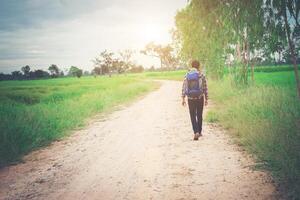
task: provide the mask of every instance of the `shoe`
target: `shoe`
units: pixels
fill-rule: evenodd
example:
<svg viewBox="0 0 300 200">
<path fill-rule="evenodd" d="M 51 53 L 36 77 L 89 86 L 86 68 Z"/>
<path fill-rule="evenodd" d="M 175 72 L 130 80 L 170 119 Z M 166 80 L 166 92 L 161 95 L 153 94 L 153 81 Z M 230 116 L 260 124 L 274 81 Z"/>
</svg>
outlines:
<svg viewBox="0 0 300 200">
<path fill-rule="evenodd" d="M 203 136 L 202 133 L 199 133 L 199 137 L 202 137 Z"/>
<path fill-rule="evenodd" d="M 195 133 L 194 136 L 194 140 L 198 140 L 199 136 L 200 136 L 199 133 Z"/>
</svg>

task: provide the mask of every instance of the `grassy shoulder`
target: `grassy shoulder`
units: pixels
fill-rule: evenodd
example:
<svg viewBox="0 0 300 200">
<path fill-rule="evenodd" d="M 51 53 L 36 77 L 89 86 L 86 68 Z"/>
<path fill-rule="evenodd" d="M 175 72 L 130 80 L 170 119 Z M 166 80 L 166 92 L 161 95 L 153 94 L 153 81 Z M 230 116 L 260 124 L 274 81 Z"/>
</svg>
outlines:
<svg viewBox="0 0 300 200">
<path fill-rule="evenodd" d="M 217 106 L 208 113 L 206 120 L 210 122 L 219 122 L 227 128 L 236 136 L 238 142 L 255 155 L 261 160 L 264 166 L 271 170 L 275 178 L 287 187 L 292 196 L 300 193 L 300 147 L 299 143 L 300 139 L 300 102 L 297 98 L 294 76 L 293 72 L 275 72 L 271 73 L 255 73 L 256 84 L 248 87 L 238 87 L 233 84 L 228 76 L 223 80 L 209 80 L 209 86 L 210 96 Z"/>
<path fill-rule="evenodd" d="M 132 100 L 158 87 L 158 83 L 147 81 L 138 77 L 122 76 L 115 76 L 111 78 L 105 77 L 100 77 L 96 78 L 90 77 L 84 77 L 80 79 L 74 78 L 65 78 L 44 80 L 22 81 L 8 81 L 0 83 L 0 90 L 1 94 L 0 99 L 0 126 L 1 130 L 0 137 L 0 166 L 16 160 L 26 153 L 38 147 L 49 144 L 52 141 L 69 134 L 72 129 L 84 125 L 86 119 L 97 113 L 110 110 L 115 106 Z"/>
</svg>

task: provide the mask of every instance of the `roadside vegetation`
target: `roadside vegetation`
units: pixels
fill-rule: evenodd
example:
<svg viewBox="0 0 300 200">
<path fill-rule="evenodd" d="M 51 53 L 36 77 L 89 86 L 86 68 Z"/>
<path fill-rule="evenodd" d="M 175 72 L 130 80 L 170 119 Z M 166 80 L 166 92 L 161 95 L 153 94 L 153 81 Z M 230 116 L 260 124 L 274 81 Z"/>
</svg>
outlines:
<svg viewBox="0 0 300 200">
<path fill-rule="evenodd" d="M 264 73 L 260 72 L 255 74 L 256 78 L 255 84 L 245 87 L 236 86 L 232 77 L 228 76 L 221 80 L 209 80 L 209 87 L 210 97 L 216 105 L 208 114 L 206 118 L 207 122 L 218 122 L 228 129 L 236 138 L 238 143 L 242 144 L 246 149 L 258 158 L 258 163 L 259 167 L 266 168 L 272 172 L 274 178 L 286 188 L 291 198 L 296 197 L 300 192 L 300 147 L 299 143 L 300 139 L 300 103 L 295 92 L 295 80 L 293 72 L 280 72 Z"/>
<path fill-rule="evenodd" d="M 216 103 L 216 109 L 207 115 L 207 120 L 213 122 L 218 121 L 233 132 L 239 142 L 262 161 L 262 165 L 271 169 L 275 178 L 285 186 L 291 199 L 299 199 L 300 189 L 300 147 L 299 143 L 300 139 L 300 80 L 298 67 L 300 62 L 300 16 L 299 2 L 295 0 L 270 0 L 266 1 L 256 0 L 251 1 L 241 0 L 222 1 L 214 0 L 191 0 L 184 8 L 178 11 L 175 20 L 176 27 L 173 32 L 173 36 L 177 49 L 178 55 L 182 61 L 188 63 L 194 59 L 199 60 L 206 70 L 208 76 L 209 91 L 211 99 Z M 275 64 L 287 64 L 290 66 L 263 66 Z"/>
<path fill-rule="evenodd" d="M 291 198 L 295 197 L 300 191 L 300 147 L 299 143 L 300 139 L 300 103 L 297 97 L 295 85 L 295 78 L 292 70 L 285 70 L 292 68 L 287 66 L 263 66 L 255 68 L 255 82 L 248 85 L 237 85 L 233 75 L 228 73 L 221 79 L 215 79 L 208 76 L 209 93 L 209 97 L 216 106 L 205 115 L 205 121 L 212 123 L 219 123 L 229 130 L 229 133 L 233 135 L 237 142 L 241 145 L 258 159 L 257 167 L 270 170 L 277 182 L 285 186 Z M 151 72 L 145 73 L 146 77 L 157 79 L 176 80 L 182 81 L 187 70 L 163 72 Z"/>
<path fill-rule="evenodd" d="M 75 78 L 66 78 L 42 80 L 14 81 L 3 81 L 0 85 L 0 150 L 0 166 L 16 161 L 23 155 L 36 148 L 48 144 L 52 141 L 63 137 L 69 134 L 72 129 L 79 127 L 85 124 L 85 120 L 98 113 L 112 109 L 116 105 L 129 101 L 157 87 L 156 83 L 145 81 L 137 77 L 129 77 L 123 75 L 119 76 L 95 78 L 90 76 L 79 79 Z"/>
</svg>

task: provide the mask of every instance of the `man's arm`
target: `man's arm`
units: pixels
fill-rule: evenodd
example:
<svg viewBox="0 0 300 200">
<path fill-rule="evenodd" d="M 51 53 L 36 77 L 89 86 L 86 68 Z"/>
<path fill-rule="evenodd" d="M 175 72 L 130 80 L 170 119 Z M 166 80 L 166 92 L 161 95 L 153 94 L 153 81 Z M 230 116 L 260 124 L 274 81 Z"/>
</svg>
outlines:
<svg viewBox="0 0 300 200">
<path fill-rule="evenodd" d="M 205 105 L 209 104 L 208 103 L 208 92 L 207 81 L 205 76 L 203 76 L 203 81 L 202 79 L 203 83 L 203 90 L 205 98 Z"/>
<path fill-rule="evenodd" d="M 182 105 L 185 106 L 186 102 L 185 100 L 186 92 L 187 83 L 186 78 L 185 78 L 183 82 L 182 89 Z"/>
</svg>

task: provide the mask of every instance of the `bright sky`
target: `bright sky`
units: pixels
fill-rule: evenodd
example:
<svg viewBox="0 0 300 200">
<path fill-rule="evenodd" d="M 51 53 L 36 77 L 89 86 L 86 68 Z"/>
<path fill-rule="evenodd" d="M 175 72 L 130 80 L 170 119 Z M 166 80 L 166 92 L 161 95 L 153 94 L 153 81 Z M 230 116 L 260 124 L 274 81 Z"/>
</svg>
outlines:
<svg viewBox="0 0 300 200">
<path fill-rule="evenodd" d="M 92 69 L 92 59 L 105 49 L 116 52 L 120 50 L 129 49 L 133 49 L 138 52 L 148 43 L 152 41 L 163 44 L 171 41 L 170 29 L 174 26 L 174 17 L 177 10 L 183 8 L 186 4 L 187 0 L 132 0 L 128 1 L 114 0 L 105 1 L 103 0 L 0 0 L 0 72 L 8 73 L 15 70 L 19 70 L 22 66 L 29 65 L 34 69 L 40 68 L 45 70 L 52 64 L 56 64 L 61 68 L 66 68 L 72 65 L 78 66 L 84 69 L 88 70 Z M 158 66 L 158 60 L 157 59 L 138 54 L 135 57 L 136 62 L 147 67 L 154 65 Z"/>
</svg>

